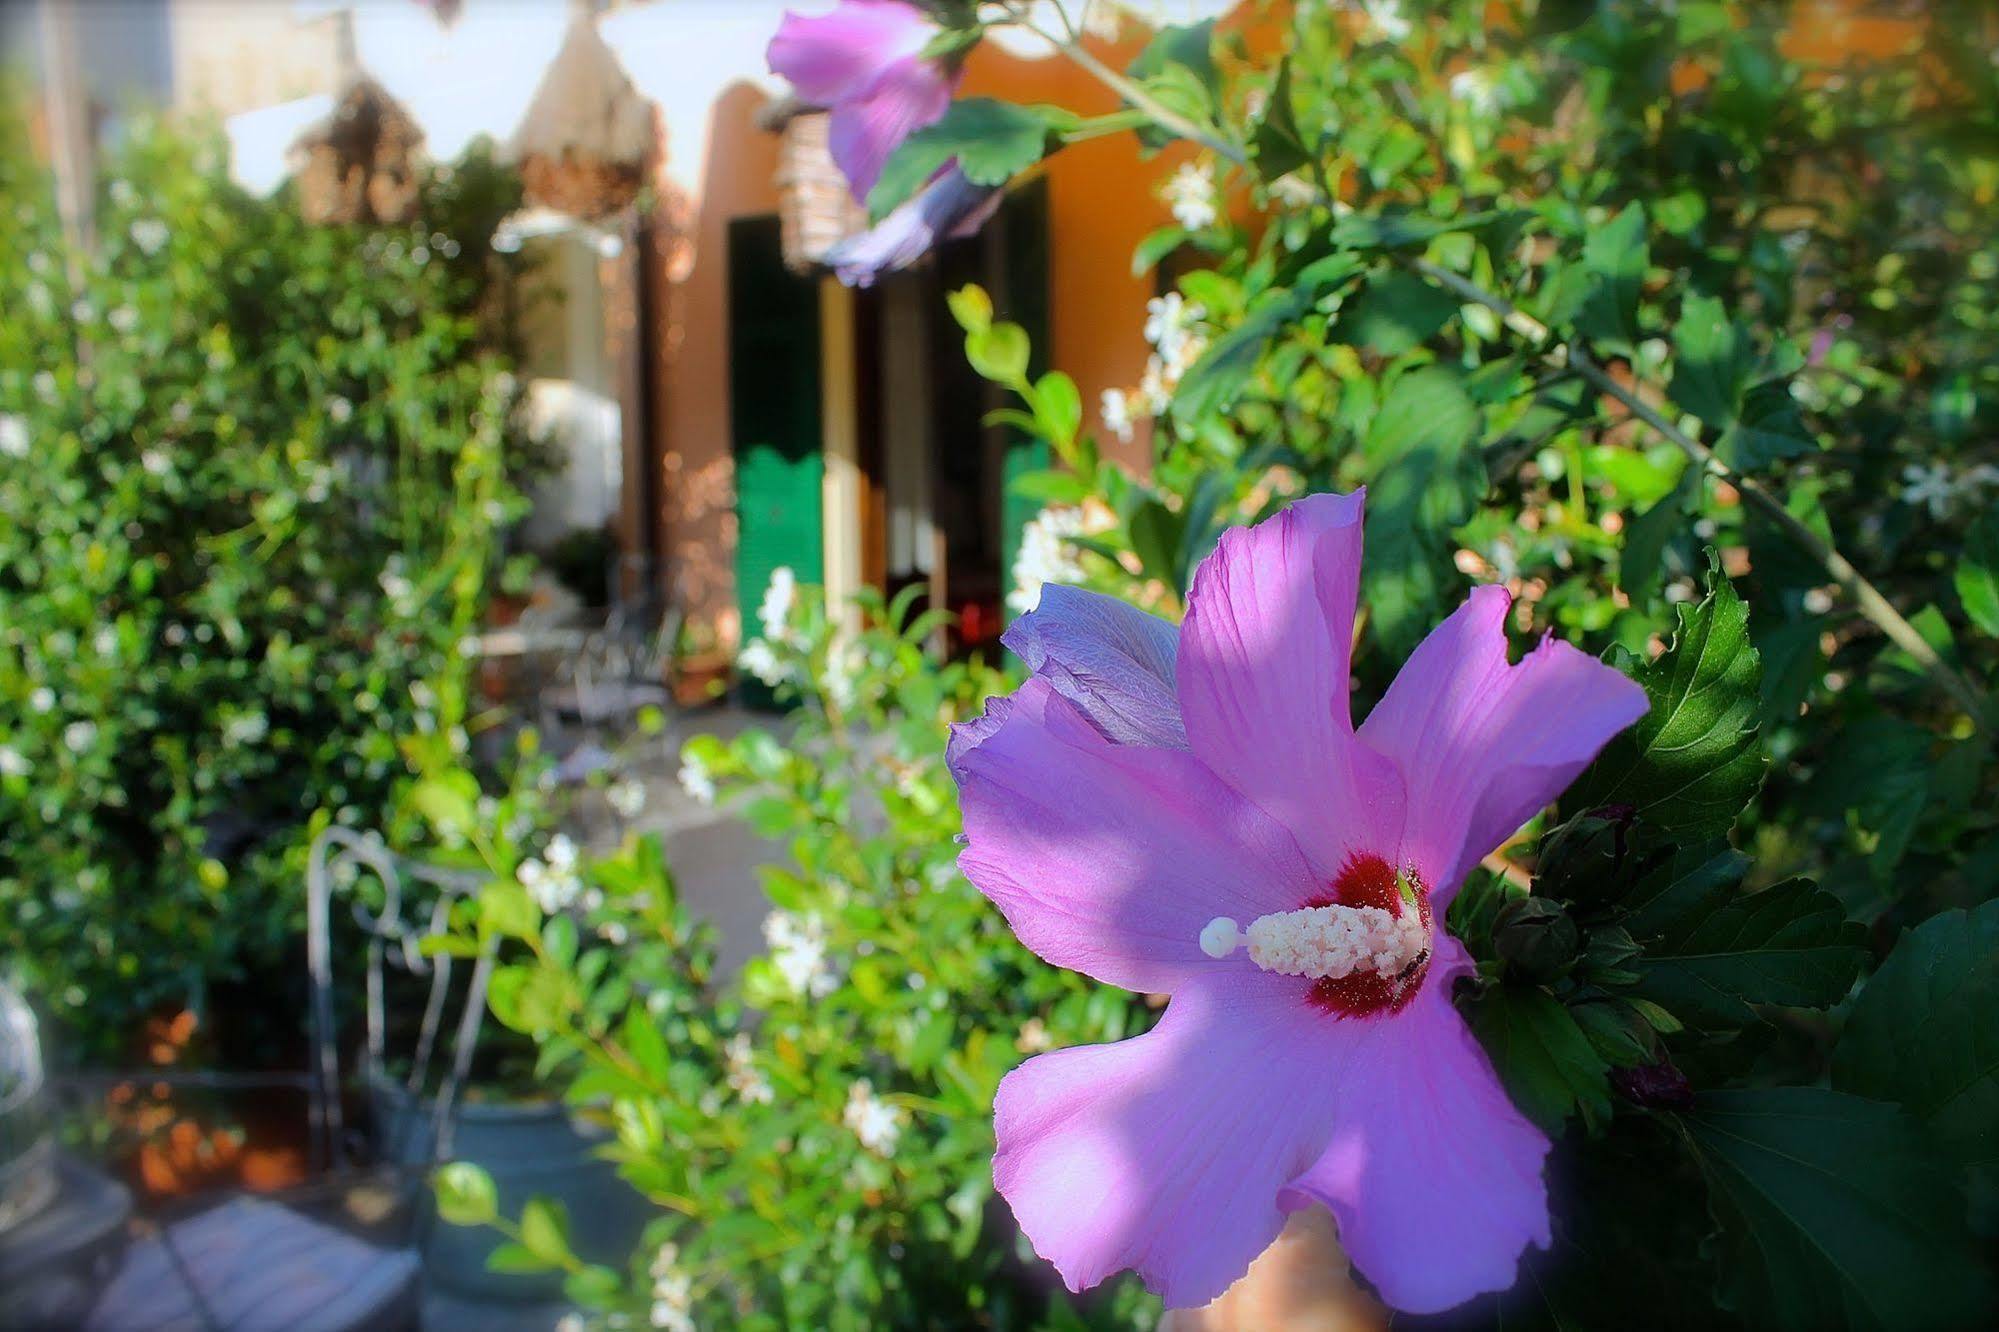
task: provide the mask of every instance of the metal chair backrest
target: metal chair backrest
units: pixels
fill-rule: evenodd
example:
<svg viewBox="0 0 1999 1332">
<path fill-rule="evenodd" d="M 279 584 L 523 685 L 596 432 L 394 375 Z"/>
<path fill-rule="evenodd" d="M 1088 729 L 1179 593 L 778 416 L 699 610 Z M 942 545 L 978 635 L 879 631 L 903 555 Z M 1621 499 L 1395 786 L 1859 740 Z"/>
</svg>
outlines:
<svg viewBox="0 0 1999 1332">
<path fill-rule="evenodd" d="M 307 871 L 308 923 L 307 942 L 311 1005 L 312 1066 L 308 1072 L 312 1155 L 315 1169 L 350 1165 L 344 1133 L 338 1036 L 335 1021 L 331 904 L 337 888 L 356 881 L 363 869 L 380 881 L 383 897 L 380 911 L 373 913 L 357 900 L 352 915 L 366 935 L 366 1028 L 362 1070 L 368 1083 L 387 1082 L 384 970 L 390 962 L 413 974 L 429 976 L 427 998 L 404 1088 L 418 1106 L 429 1087 L 451 988 L 453 958 L 447 953 L 424 954 L 423 939 L 447 935 L 452 899 L 474 892 L 487 881 L 483 875 L 425 865 L 394 856 L 377 836 L 333 825 L 320 833 L 310 847 Z M 453 1032 L 449 1058 L 436 1082 L 431 1111 L 430 1164 L 449 1158 L 454 1104 L 468 1073 L 478 1037 L 495 953 L 490 943 L 477 954 Z M 436 890 L 427 903 L 405 902 L 405 881 L 416 881 Z"/>
</svg>

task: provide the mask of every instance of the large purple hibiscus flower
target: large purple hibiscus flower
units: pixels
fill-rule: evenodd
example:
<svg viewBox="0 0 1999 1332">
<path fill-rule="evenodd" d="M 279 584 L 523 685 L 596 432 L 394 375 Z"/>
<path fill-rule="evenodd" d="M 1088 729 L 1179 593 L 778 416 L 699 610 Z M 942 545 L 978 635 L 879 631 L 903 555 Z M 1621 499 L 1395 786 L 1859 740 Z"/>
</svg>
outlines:
<svg viewBox="0 0 1999 1332">
<path fill-rule="evenodd" d="M 1647 709 L 1641 688 L 1570 646 L 1549 640 L 1508 664 L 1505 590 L 1481 587 L 1422 643 L 1362 726 L 1351 724 L 1348 696 L 1364 502 L 1361 494 L 1310 497 L 1254 528 L 1231 531 L 1198 570 L 1181 629 L 1100 595 L 1054 586 L 1008 636 L 1034 676 L 951 737 L 968 839 L 960 864 L 1036 954 L 1110 984 L 1172 997 L 1152 1032 L 1114 1045 L 1070 1048 L 1033 1058 L 1006 1077 L 997 1094 L 995 1180 L 1035 1248 L 1079 1291 L 1128 1266 L 1175 1307 L 1217 1297 L 1279 1233 L 1286 1212 L 1318 1202 L 1331 1208 L 1350 1258 L 1393 1308 L 1430 1313 L 1512 1284 L 1522 1249 L 1550 1239 L 1542 1168 L 1549 1141 L 1513 1107 L 1450 998 L 1469 956 L 1441 927 L 1445 908 L 1472 867 L 1570 783 L 1603 744 Z"/>
<path fill-rule="evenodd" d="M 790 82 L 802 98 L 830 109 L 829 146 L 856 199 L 864 202 L 891 154 L 909 135 L 938 121 L 948 108 L 961 73 L 958 62 L 924 58 L 922 53 L 941 28 L 919 9 L 904 0 L 842 0 L 829 14 L 808 17 L 788 12 L 766 52 L 770 69 Z"/>
</svg>

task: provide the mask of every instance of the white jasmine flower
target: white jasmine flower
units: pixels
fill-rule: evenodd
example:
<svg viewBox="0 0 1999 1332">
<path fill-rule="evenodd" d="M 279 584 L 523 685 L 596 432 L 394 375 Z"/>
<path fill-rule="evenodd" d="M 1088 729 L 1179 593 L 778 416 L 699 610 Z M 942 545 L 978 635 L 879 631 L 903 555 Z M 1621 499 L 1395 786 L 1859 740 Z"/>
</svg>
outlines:
<svg viewBox="0 0 1999 1332">
<path fill-rule="evenodd" d="M 78 720 L 65 727 L 63 734 L 65 744 L 73 753 L 82 754 L 93 745 L 97 737 L 98 729 L 95 723 L 87 720 Z"/>
<path fill-rule="evenodd" d="M 828 651 L 822 682 L 826 695 L 837 710 L 844 712 L 852 710 L 858 701 L 859 678 L 865 662 L 856 643 L 842 641 Z"/>
<path fill-rule="evenodd" d="M 651 1264 L 650 1273 L 654 1279 L 652 1290 L 653 1301 L 649 1311 L 649 1321 L 652 1327 L 670 1332 L 696 1332 L 690 1313 L 693 1299 L 692 1278 L 678 1265 L 678 1247 L 670 1243 L 661 1246 Z"/>
<path fill-rule="evenodd" d="M 1927 507 L 1931 517 L 1939 519 L 1944 518 L 1957 491 L 1957 484 L 1948 467 L 1941 463 L 1911 464 L 1904 468 L 1902 475 L 1904 485 L 1901 495 L 1903 501 L 1908 504 Z"/>
<path fill-rule="evenodd" d="M 1219 217 L 1214 184 L 1205 170 L 1192 162 L 1182 165 L 1163 187 L 1162 192 L 1176 221 L 1186 230 L 1198 231 L 1213 225 Z"/>
<path fill-rule="evenodd" d="M 550 841 L 545 851 L 545 857 L 550 868 L 558 872 L 567 873 L 575 868 L 578 856 L 576 845 L 567 834 L 558 833 Z"/>
<path fill-rule="evenodd" d="M 770 643 L 761 637 L 750 641 L 740 652 L 738 660 L 740 666 L 765 684 L 774 687 L 786 681 L 791 675 L 791 669 L 777 657 Z"/>
<path fill-rule="evenodd" d="M 166 244 L 170 236 L 168 225 L 159 219 L 147 217 L 134 220 L 127 231 L 134 245 L 148 256 L 156 255 Z"/>
<path fill-rule="evenodd" d="M 794 994 L 823 997 L 838 987 L 839 981 L 827 962 L 823 923 L 815 916 L 799 917 L 781 909 L 772 911 L 765 919 L 763 929 L 766 941 L 772 949 L 772 962 Z"/>
<path fill-rule="evenodd" d="M 26 458 L 30 448 L 30 441 L 25 421 L 19 415 L 0 413 L 0 454 L 15 458 Z"/>
<path fill-rule="evenodd" d="M 1449 91 L 1452 98 L 1462 103 L 1475 114 L 1481 116 L 1490 115 L 1500 107 L 1499 91 L 1490 73 L 1484 69 L 1473 68 L 1458 72 L 1449 80 Z"/>
<path fill-rule="evenodd" d="M 859 1079 L 851 1085 L 843 1117 L 844 1122 L 866 1149 L 885 1158 L 893 1154 L 906 1116 L 901 1108 L 890 1105 L 875 1095 L 868 1079 Z"/>
<path fill-rule="evenodd" d="M 1021 614 L 1035 609 L 1043 586 L 1047 583 L 1081 583 L 1086 573 L 1069 539 L 1102 530 L 1102 526 L 1081 506 L 1050 506 L 1025 525 L 1013 572 L 1014 589 L 1007 596 L 1007 605 Z"/>
<path fill-rule="evenodd" d="M 1297 171 L 1285 175 L 1270 183 L 1268 189 L 1272 198 L 1282 206 L 1293 209 L 1307 208 L 1318 202 L 1319 194 L 1317 186 Z"/>
<path fill-rule="evenodd" d="M 725 1044 L 726 1082 L 743 1102 L 753 1104 L 770 1104 L 774 1098 L 774 1092 L 768 1080 L 755 1065 L 749 1035 L 738 1032 Z"/>
<path fill-rule="evenodd" d="M 1360 6 L 1367 20 L 1369 35 L 1376 40 L 1398 42 L 1408 37 L 1412 30 L 1412 24 L 1401 13 L 1399 0 L 1360 0 Z"/>
<path fill-rule="evenodd" d="M 788 619 L 796 597 L 796 579 L 793 570 L 786 565 L 775 569 L 760 603 L 758 618 L 765 638 L 782 645 L 790 640 Z"/>
<path fill-rule="evenodd" d="M 1123 18 L 1120 6 L 1112 0 L 1087 0 L 1081 21 L 1082 30 L 1088 35 L 1102 41 L 1115 42 L 1122 36 Z"/>
<path fill-rule="evenodd" d="M 698 803 L 705 806 L 714 804 L 717 796 L 716 787 L 704 763 L 694 754 L 683 752 L 682 761 L 677 776 L 681 788 Z"/>
<path fill-rule="evenodd" d="M 1101 399 L 1101 415 L 1105 428 L 1123 442 L 1128 442 L 1133 438 L 1134 426 L 1129 397 L 1123 389 L 1112 388 L 1103 391 Z"/>
<path fill-rule="evenodd" d="M 632 778 L 625 778 L 611 784 L 606 793 L 607 802 L 621 818 L 629 820 L 635 818 L 643 811 L 646 801 L 646 791 L 642 782 Z"/>
</svg>

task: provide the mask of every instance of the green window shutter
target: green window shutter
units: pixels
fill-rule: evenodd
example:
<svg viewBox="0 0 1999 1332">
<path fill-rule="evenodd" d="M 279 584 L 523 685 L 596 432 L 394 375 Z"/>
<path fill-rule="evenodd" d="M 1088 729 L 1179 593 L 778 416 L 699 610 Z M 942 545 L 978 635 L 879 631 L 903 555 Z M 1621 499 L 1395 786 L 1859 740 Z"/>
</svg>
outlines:
<svg viewBox="0 0 1999 1332">
<path fill-rule="evenodd" d="M 1030 374 L 1036 377 L 1048 369 L 1051 337 L 1048 182 L 1043 176 L 1014 192 L 994 221 L 1002 230 L 1002 289 L 994 294 L 997 314 L 1022 325 L 1031 340 Z M 1001 526 L 1000 538 L 1002 590 L 1010 590 L 1023 527 L 1037 515 L 1041 503 L 1016 492 L 1016 478 L 1049 467 L 1049 450 L 1046 442 L 1010 431 L 1002 463 Z M 1007 608 L 1003 612 L 1009 621 L 1016 613 Z"/>
<path fill-rule="evenodd" d="M 735 568 L 745 641 L 757 632 L 757 609 L 774 570 L 789 565 L 803 584 L 823 580 L 822 440 L 818 287 L 814 279 L 793 274 L 782 263 L 777 218 L 759 217 L 731 222 L 729 243 L 730 375 L 738 527 Z M 744 700 L 754 706 L 771 706 L 771 692 L 759 682 L 747 679 L 740 686 Z"/>
</svg>

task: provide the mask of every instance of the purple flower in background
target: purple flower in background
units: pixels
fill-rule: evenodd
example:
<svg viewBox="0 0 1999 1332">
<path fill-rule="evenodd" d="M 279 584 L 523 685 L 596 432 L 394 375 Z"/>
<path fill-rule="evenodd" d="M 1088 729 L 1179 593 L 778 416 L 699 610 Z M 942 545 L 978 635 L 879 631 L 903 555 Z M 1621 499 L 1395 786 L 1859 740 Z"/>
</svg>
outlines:
<svg viewBox="0 0 1999 1332">
<path fill-rule="evenodd" d="M 1003 196 L 1000 188 L 972 184 L 953 163 L 909 201 L 896 208 L 871 229 L 841 241 L 826 252 L 825 261 L 848 286 L 870 287 L 882 273 L 904 269 L 919 261 L 939 240 L 975 234 L 991 216 Z"/>
<path fill-rule="evenodd" d="M 1036 1250 L 1078 1291 L 1128 1267 L 1175 1307 L 1217 1297 L 1278 1234 L 1286 1212 L 1320 1202 L 1332 1210 L 1349 1257 L 1393 1308 L 1431 1313 L 1512 1284 L 1523 1248 L 1549 1243 L 1544 1136 L 1513 1107 L 1450 997 L 1471 961 L 1440 923 L 1467 872 L 1572 781 L 1603 744 L 1647 710 L 1641 688 L 1573 647 L 1549 640 L 1508 664 L 1505 590 L 1482 586 L 1420 645 L 1363 726 L 1352 725 L 1347 698 L 1361 551 L 1362 494 L 1310 497 L 1257 527 L 1229 532 L 1198 571 L 1180 629 L 1105 596 L 1053 586 L 1007 636 L 1034 676 L 952 735 L 949 760 L 962 792 L 967 842 L 960 865 L 1037 955 L 1112 985 L 1172 996 L 1155 1029 L 1131 1040 L 1037 1055 L 1007 1076 L 996 1097 L 995 1181 Z"/>
<path fill-rule="evenodd" d="M 831 13 L 812 18 L 788 12 L 766 52 L 770 69 L 791 83 L 801 98 L 830 109 L 830 141 L 833 158 L 847 178 L 855 198 L 864 202 L 890 155 L 910 135 L 943 117 L 961 74 L 954 62 L 923 58 L 922 53 L 941 28 L 920 10 L 904 0 L 841 0 Z"/>
</svg>

